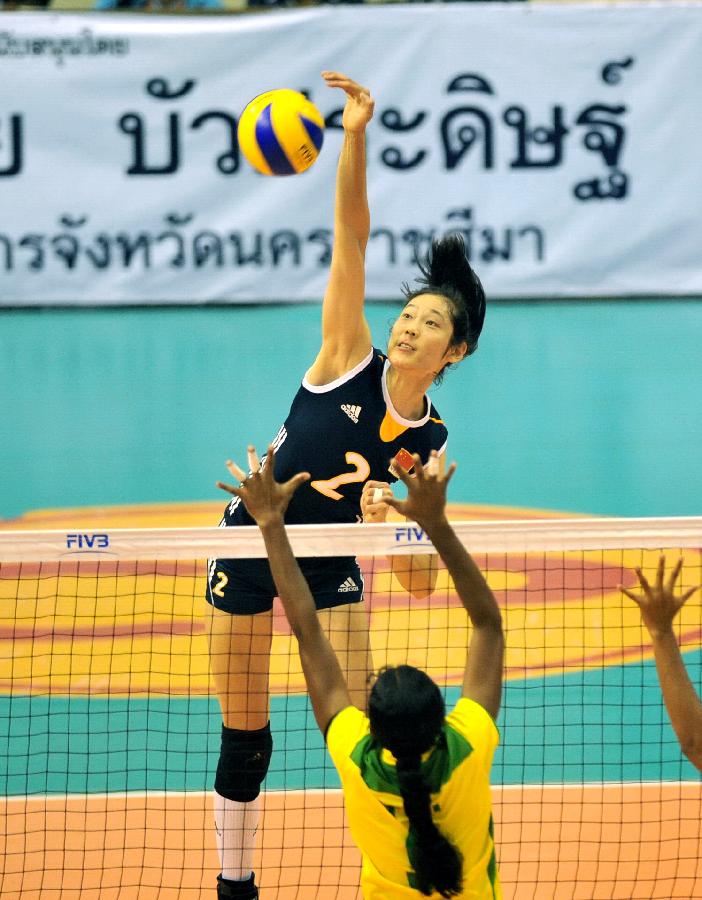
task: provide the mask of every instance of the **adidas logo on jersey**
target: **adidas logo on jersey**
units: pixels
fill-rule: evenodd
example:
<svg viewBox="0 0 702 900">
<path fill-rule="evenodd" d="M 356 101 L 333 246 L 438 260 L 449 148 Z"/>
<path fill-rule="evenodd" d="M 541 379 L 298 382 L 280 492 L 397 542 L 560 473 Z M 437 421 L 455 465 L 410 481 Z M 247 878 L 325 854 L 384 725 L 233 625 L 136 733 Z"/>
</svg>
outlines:
<svg viewBox="0 0 702 900">
<path fill-rule="evenodd" d="M 338 588 L 338 592 L 350 592 L 358 590 L 358 586 L 352 578 L 348 577 Z"/>
<path fill-rule="evenodd" d="M 362 407 L 360 405 L 342 404 L 340 408 L 354 423 L 358 423 Z"/>
</svg>

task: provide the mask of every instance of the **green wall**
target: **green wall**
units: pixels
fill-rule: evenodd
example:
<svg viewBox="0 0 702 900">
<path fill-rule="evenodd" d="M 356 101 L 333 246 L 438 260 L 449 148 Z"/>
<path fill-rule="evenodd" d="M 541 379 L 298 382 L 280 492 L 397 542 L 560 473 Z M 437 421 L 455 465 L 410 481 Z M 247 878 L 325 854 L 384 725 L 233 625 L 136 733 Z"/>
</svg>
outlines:
<svg viewBox="0 0 702 900">
<path fill-rule="evenodd" d="M 319 340 L 319 304 L 296 306 L 6 310 L 0 314 L 0 518 L 10 518 L 35 508 L 159 501 L 216 499 L 215 479 L 225 476 L 224 459 L 240 456 L 248 440 L 263 447 L 279 428 L 303 373 L 315 355 Z M 620 515 L 702 515 L 702 301 L 493 302 L 478 352 L 447 377 L 433 399 L 450 427 L 449 455 L 460 463 L 452 494 L 453 501 Z M 367 306 L 376 344 L 381 347 L 398 307 L 386 303 Z"/>
</svg>

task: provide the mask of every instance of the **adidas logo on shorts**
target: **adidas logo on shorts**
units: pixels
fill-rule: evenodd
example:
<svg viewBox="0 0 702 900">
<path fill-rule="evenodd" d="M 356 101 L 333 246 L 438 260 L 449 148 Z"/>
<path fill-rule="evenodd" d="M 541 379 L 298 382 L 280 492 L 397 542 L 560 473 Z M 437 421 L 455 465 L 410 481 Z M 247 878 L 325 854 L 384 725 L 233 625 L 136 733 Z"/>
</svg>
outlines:
<svg viewBox="0 0 702 900">
<path fill-rule="evenodd" d="M 341 404 L 341 409 L 354 423 L 358 423 L 362 407 L 359 405 Z"/>
<path fill-rule="evenodd" d="M 338 592 L 350 592 L 358 590 L 358 586 L 352 578 L 348 577 L 338 588 Z"/>
</svg>

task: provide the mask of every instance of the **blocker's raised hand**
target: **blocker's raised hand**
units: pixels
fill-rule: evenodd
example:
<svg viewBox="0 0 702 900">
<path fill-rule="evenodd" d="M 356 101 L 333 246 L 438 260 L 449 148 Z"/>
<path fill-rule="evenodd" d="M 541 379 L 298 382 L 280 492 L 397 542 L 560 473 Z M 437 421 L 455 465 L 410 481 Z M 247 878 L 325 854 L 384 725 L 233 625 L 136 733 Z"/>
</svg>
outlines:
<svg viewBox="0 0 702 900">
<path fill-rule="evenodd" d="M 682 566 L 682 558 L 677 561 L 666 582 L 665 575 L 665 555 L 660 555 L 655 582 L 652 586 L 638 567 L 634 569 L 643 593 L 637 594 L 623 587 L 619 589 L 639 606 L 644 623 L 652 636 L 670 628 L 675 617 L 684 604 L 700 587 L 694 587 L 681 594 L 675 594 L 675 588 Z"/>
<path fill-rule="evenodd" d="M 250 471 L 248 474 L 230 459 L 226 463 L 228 470 L 240 483 L 239 487 L 216 481 L 217 487 L 241 499 L 249 513 L 260 527 L 282 519 L 292 496 L 300 485 L 311 478 L 309 473 L 304 472 L 296 474 L 286 482 L 280 483 L 275 480 L 273 472 L 274 452 L 274 445 L 269 445 L 266 456 L 261 464 L 253 445 L 248 445 L 247 452 Z"/>
<path fill-rule="evenodd" d="M 383 497 L 384 502 L 408 518 L 416 522 L 426 530 L 432 526 L 445 520 L 446 496 L 448 484 L 456 468 L 456 464 L 452 463 L 445 474 L 440 471 L 438 452 L 432 451 L 427 464 L 422 466 L 419 454 L 413 454 L 414 475 L 409 475 L 402 466 L 395 466 L 396 473 L 407 488 L 407 500 L 402 500 L 392 497 Z"/>
</svg>

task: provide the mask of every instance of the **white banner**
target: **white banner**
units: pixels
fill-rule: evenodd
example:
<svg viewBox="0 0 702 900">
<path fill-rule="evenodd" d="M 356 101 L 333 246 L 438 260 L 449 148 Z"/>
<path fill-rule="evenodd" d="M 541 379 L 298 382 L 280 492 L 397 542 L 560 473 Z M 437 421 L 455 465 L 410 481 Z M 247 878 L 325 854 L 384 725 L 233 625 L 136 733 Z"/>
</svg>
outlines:
<svg viewBox="0 0 702 900">
<path fill-rule="evenodd" d="M 324 86 L 319 71 L 336 67 L 369 86 L 376 99 L 376 113 L 368 133 L 368 176 L 372 229 L 368 252 L 367 295 L 374 299 L 398 298 L 401 282 L 413 278 L 413 256 L 424 253 L 432 236 L 460 230 L 489 296 L 514 297 L 702 294 L 702 164 L 702 6 L 670 2 L 634 5 L 445 4 L 301 9 L 249 16 L 181 18 L 91 14 L 5 13 L 0 21 L 0 305 L 319 300 L 324 292 L 330 253 L 335 168 L 341 141 L 339 125 L 343 95 Z M 258 175 L 238 156 L 236 118 L 250 98 L 275 86 L 307 91 L 328 121 L 320 160 L 304 175 L 274 178 Z"/>
</svg>

